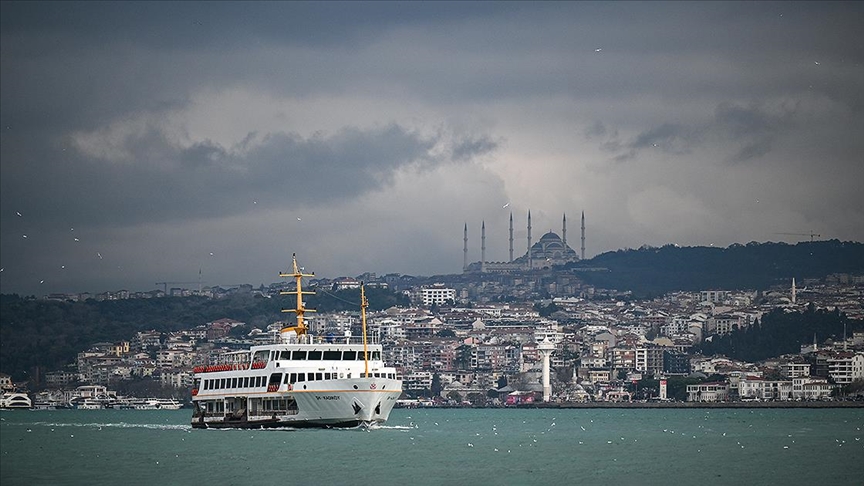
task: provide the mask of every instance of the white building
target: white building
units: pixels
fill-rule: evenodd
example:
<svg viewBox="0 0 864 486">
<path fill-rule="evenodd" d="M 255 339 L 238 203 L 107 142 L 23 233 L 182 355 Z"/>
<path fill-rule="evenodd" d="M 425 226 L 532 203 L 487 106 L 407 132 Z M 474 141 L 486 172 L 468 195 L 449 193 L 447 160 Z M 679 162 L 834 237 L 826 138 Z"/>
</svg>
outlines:
<svg viewBox="0 0 864 486">
<path fill-rule="evenodd" d="M 740 399 L 775 400 L 787 400 L 793 397 L 793 381 L 788 381 L 766 380 L 762 378 L 743 376 L 738 383 L 738 391 Z"/>
<path fill-rule="evenodd" d="M 855 353 L 849 352 L 842 352 L 828 359 L 828 369 L 829 375 L 836 383 L 841 385 L 848 384 L 857 379 L 864 379 L 864 352 L 859 352 Z"/>
<path fill-rule="evenodd" d="M 443 284 L 436 284 L 429 287 L 422 287 L 414 290 L 413 297 L 414 301 L 423 305 L 423 306 L 440 305 L 450 302 L 455 302 L 456 294 L 455 289 L 443 287 Z"/>
<path fill-rule="evenodd" d="M 688 399 L 687 400 L 691 402 L 718 402 L 728 400 L 729 386 L 725 383 L 714 382 L 710 383 L 704 383 L 687 386 Z"/>
<path fill-rule="evenodd" d="M 807 377 L 801 377 L 792 379 L 792 395 L 795 400 L 816 400 L 829 397 L 836 386 L 827 382 L 827 380 Z"/>
</svg>

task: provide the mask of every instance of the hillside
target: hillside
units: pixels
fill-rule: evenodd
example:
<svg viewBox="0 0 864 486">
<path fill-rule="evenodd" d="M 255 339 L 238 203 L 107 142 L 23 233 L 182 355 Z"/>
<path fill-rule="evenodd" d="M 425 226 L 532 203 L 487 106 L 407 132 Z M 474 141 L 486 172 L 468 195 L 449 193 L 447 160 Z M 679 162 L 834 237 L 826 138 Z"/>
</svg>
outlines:
<svg viewBox="0 0 864 486">
<path fill-rule="evenodd" d="M 821 278 L 834 273 L 864 273 L 864 243 L 831 240 L 799 243 L 795 245 L 781 243 L 754 243 L 732 245 L 727 248 L 705 247 L 679 247 L 671 244 L 658 248 L 646 247 L 603 253 L 589 260 L 569 265 L 568 268 L 579 271 L 580 278 L 590 284 L 603 288 L 630 290 L 639 295 L 656 294 L 677 290 L 732 289 L 763 289 L 792 279 Z"/>
<path fill-rule="evenodd" d="M 78 352 L 84 351 L 97 342 L 110 342 L 130 339 L 139 331 L 153 330 L 167 332 L 191 328 L 225 317 L 244 322 L 250 326 L 263 328 L 275 321 L 292 319 L 293 314 L 283 314 L 280 309 L 293 306 L 290 298 L 268 298 L 247 294 L 212 300 L 201 297 L 170 297 L 154 299 L 133 299 L 110 301 L 63 302 L 25 299 L 15 295 L 0 295 L 0 371 L 11 375 L 17 380 L 22 380 L 37 367 L 43 372 L 55 370 L 75 361 Z M 306 297 L 307 305 L 322 312 L 349 310 L 359 310 L 359 290 L 348 290 L 335 293 L 323 292 Z M 378 310 L 405 303 L 404 298 L 387 290 L 369 289 L 367 295 L 371 310 Z"/>
<path fill-rule="evenodd" d="M 703 342 L 697 350 L 706 355 L 722 354 L 731 358 L 749 362 L 756 362 L 786 354 L 799 354 L 801 344 L 811 343 L 814 337 L 821 343 L 829 339 L 833 341 L 841 341 L 844 335 L 851 336 L 853 332 L 864 331 L 864 322 L 850 319 L 837 310 L 816 309 L 812 304 L 803 312 L 785 312 L 780 309 L 776 309 L 762 317 L 761 322 L 757 322 L 754 326 L 738 330 L 724 336 L 715 336 L 709 341 Z"/>
</svg>

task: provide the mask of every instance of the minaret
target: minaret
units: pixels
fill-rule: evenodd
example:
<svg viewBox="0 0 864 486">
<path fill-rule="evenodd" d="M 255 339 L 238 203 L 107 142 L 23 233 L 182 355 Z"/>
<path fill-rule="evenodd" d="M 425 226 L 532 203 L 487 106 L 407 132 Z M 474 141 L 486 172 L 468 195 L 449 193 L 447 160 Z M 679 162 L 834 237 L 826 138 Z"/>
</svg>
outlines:
<svg viewBox="0 0 864 486">
<path fill-rule="evenodd" d="M 509 260 L 512 264 L 513 258 L 513 230 L 514 232 L 513 225 L 513 217 L 512 210 L 510 214 L 509 227 Z"/>
<path fill-rule="evenodd" d="M 532 267 L 531 242 L 531 214 L 529 209 L 528 214 L 527 232 L 528 256 L 528 269 L 530 270 Z"/>
<path fill-rule="evenodd" d="M 792 280 L 791 295 L 791 302 L 793 305 L 796 304 L 796 288 L 795 279 L 793 276 Z"/>
<path fill-rule="evenodd" d="M 566 212 L 563 216 L 562 227 L 562 241 L 565 248 L 566 248 L 567 244 L 566 233 Z"/>
<path fill-rule="evenodd" d="M 583 261 L 585 258 L 585 217 L 584 212 L 583 210 L 581 217 L 581 255 L 580 257 Z"/>
<path fill-rule="evenodd" d="M 464 243 L 463 252 L 463 272 L 467 270 L 468 266 L 468 242 L 467 221 L 464 227 L 464 235 L 463 239 Z"/>
<path fill-rule="evenodd" d="M 480 271 L 483 272 L 485 271 L 485 253 L 486 247 L 485 242 L 486 238 L 485 233 L 485 219 L 481 226 L 481 267 Z"/>
</svg>

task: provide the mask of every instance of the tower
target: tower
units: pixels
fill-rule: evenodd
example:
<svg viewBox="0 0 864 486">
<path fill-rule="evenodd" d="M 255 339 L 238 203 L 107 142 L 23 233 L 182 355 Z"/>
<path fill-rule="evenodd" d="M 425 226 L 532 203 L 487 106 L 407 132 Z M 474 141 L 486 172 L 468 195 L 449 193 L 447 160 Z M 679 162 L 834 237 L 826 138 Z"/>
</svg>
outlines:
<svg viewBox="0 0 864 486">
<path fill-rule="evenodd" d="M 549 402 L 551 398 L 550 369 L 550 358 L 552 353 L 555 349 L 555 344 L 546 336 L 542 341 L 538 342 L 538 346 L 537 348 L 542 357 L 542 375 L 543 397 L 543 402 Z"/>
<path fill-rule="evenodd" d="M 485 242 L 486 238 L 485 233 L 485 219 L 481 226 L 481 272 L 485 272 L 485 251 L 486 247 Z"/>
<path fill-rule="evenodd" d="M 463 239 L 464 243 L 463 252 L 463 271 L 466 271 L 468 266 L 468 240 L 467 225 L 467 221 L 464 227 L 464 235 Z"/>
<path fill-rule="evenodd" d="M 510 214 L 509 225 L 509 262 L 513 262 L 513 217 L 512 210 Z"/>
<path fill-rule="evenodd" d="M 581 252 L 580 257 L 583 261 L 585 258 L 585 218 L 584 211 L 582 211 L 581 220 Z"/>
<path fill-rule="evenodd" d="M 792 304 L 796 304 L 796 288 L 795 279 L 793 276 L 792 280 L 791 295 L 791 302 Z"/>
<path fill-rule="evenodd" d="M 533 267 L 532 263 L 531 246 L 531 214 L 529 209 L 528 213 L 527 224 L 527 243 L 528 267 L 529 271 Z"/>
<path fill-rule="evenodd" d="M 562 227 L 562 241 L 564 246 L 566 247 L 567 242 L 566 235 L 566 212 L 563 216 Z"/>
</svg>

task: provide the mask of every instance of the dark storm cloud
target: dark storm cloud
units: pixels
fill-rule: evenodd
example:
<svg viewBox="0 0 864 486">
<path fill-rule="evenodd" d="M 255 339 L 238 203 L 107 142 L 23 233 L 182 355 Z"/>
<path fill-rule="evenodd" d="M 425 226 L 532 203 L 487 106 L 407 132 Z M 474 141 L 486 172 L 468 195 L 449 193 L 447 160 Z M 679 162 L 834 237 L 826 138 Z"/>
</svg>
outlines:
<svg viewBox="0 0 864 486">
<path fill-rule="evenodd" d="M 46 218 L 56 222 L 77 220 L 92 225 L 129 225 L 147 221 L 177 220 L 228 215 L 243 211 L 253 199 L 262 207 L 322 205 L 353 198 L 391 183 L 393 172 L 402 167 L 446 163 L 446 159 L 430 152 L 440 140 L 413 133 L 396 124 L 374 131 L 346 128 L 332 135 L 319 134 L 306 139 L 296 134 L 274 133 L 258 137 L 252 134 L 235 147 L 226 148 L 207 140 L 184 147 L 172 142 L 157 128 L 150 126 L 125 138 L 119 148 L 122 153 L 103 158 L 91 153 L 82 154 L 70 149 L 63 153 L 47 153 L 39 171 L 43 176 L 36 187 L 21 179 L 24 175 L 10 173 L 3 178 L 3 207 L 25 207 L 31 218 Z M 488 140 L 466 138 L 453 147 L 453 160 L 463 160 L 495 149 Z M 15 216 L 4 210 L 3 219 Z"/>
<path fill-rule="evenodd" d="M 613 153 L 614 160 L 621 162 L 635 158 L 640 152 L 658 150 L 674 155 L 687 155 L 703 145 L 718 142 L 732 152 L 725 159 L 732 163 L 741 163 L 764 156 L 771 151 L 772 143 L 779 133 L 795 128 L 795 110 L 783 108 L 780 113 L 771 113 L 756 105 L 745 106 L 724 102 L 717 106 L 710 120 L 704 123 L 687 125 L 675 122 L 666 122 L 644 130 L 628 142 L 624 143 L 620 140 L 616 131 L 604 139 L 600 145 L 602 149 Z M 605 125 L 598 121 L 585 131 L 588 140 L 606 135 Z"/>
<path fill-rule="evenodd" d="M 708 225 L 676 232 L 677 244 L 702 244 L 709 230 L 729 241 L 759 239 L 764 228 L 775 223 L 860 239 L 860 189 L 850 181 L 860 180 L 864 107 L 864 3 L 781 2 L 403 2 L 0 2 L 0 214 L 4 291 L 21 289 L 17 268 L 27 268 L 30 288 L 57 265 L 62 241 L 64 258 L 96 261 L 87 283 L 100 291 L 99 281 L 121 282 L 126 276 L 161 264 L 168 268 L 202 252 L 201 241 L 234 249 L 216 253 L 239 269 L 250 266 L 246 238 L 228 233 L 284 226 L 283 207 L 299 207 L 320 217 L 305 239 L 328 238 L 315 246 L 339 267 L 362 237 L 340 238 L 343 228 L 365 232 L 342 208 L 381 214 L 368 259 L 392 271 L 431 273 L 460 268 L 461 233 L 457 229 L 450 255 L 450 220 L 480 219 L 512 200 L 512 209 L 555 212 L 558 207 L 585 204 L 592 220 L 605 222 L 591 232 L 596 251 L 645 244 L 647 228 L 669 228 L 677 214 Z M 72 227 L 90 237 L 86 249 L 69 238 Z M 757 208 L 740 206 L 755 192 L 763 203 Z M 83 286 L 70 277 L 64 291 Z M 225 271 L 235 281 L 253 277 Z M 783 187 L 800 187 L 793 199 Z M 184 257 L 161 257 L 175 250 Z"/>
</svg>

